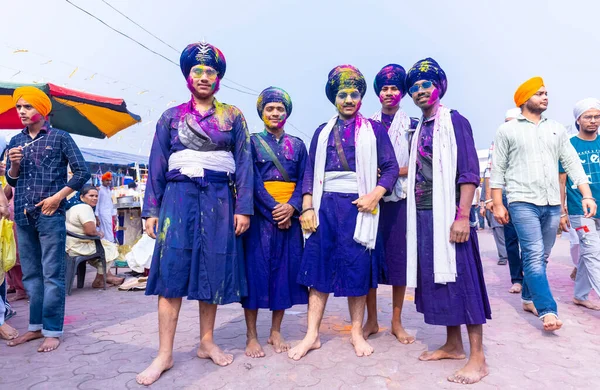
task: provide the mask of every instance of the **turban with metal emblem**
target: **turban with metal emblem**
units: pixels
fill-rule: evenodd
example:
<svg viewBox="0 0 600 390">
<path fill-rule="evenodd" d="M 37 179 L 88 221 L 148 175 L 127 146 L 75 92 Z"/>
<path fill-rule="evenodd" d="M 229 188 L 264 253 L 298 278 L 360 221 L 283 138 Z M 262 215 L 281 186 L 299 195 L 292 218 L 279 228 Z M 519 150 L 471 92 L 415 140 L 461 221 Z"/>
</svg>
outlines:
<svg viewBox="0 0 600 390">
<path fill-rule="evenodd" d="M 187 79 L 192 68 L 197 65 L 203 65 L 213 67 L 217 72 L 218 78 L 221 79 L 224 77 L 226 69 L 226 61 L 224 55 L 217 47 L 205 42 L 200 42 L 188 45 L 181 54 L 180 59 L 180 67 L 183 74 Z"/>
</svg>

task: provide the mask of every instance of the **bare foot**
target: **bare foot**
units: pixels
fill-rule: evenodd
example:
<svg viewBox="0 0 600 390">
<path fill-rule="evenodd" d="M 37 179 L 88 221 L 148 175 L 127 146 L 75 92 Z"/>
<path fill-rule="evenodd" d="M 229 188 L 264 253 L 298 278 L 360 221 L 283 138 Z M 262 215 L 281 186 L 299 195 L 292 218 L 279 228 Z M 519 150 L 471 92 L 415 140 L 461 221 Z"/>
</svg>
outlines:
<svg viewBox="0 0 600 390">
<path fill-rule="evenodd" d="M 581 300 L 574 298 L 573 297 L 573 301 L 575 305 L 577 305 L 582 306 L 591 310 L 596 310 L 596 311 L 600 310 L 600 306 L 596 304 L 595 304 L 589 300 Z"/>
<path fill-rule="evenodd" d="M 205 359 L 210 359 L 216 364 L 220 366 L 226 366 L 232 363 L 234 359 L 232 354 L 227 354 L 222 351 L 217 345 L 212 342 L 208 342 L 204 343 L 201 342 L 197 352 L 197 357 Z"/>
<path fill-rule="evenodd" d="M 374 348 L 366 341 L 364 337 L 355 336 L 351 336 L 351 340 L 350 340 L 353 346 L 354 346 L 355 352 L 358 357 L 369 356 L 374 352 Z"/>
<path fill-rule="evenodd" d="M 278 353 L 285 352 L 289 350 L 290 348 L 290 344 L 285 341 L 280 332 L 275 331 L 271 331 L 271 332 L 270 336 L 268 340 L 268 344 L 272 345 L 275 352 Z"/>
<path fill-rule="evenodd" d="M 410 344 L 414 343 L 415 339 L 415 337 L 406 332 L 404 328 L 403 328 L 401 324 L 392 324 L 392 333 L 397 339 L 400 343 L 405 344 Z"/>
<path fill-rule="evenodd" d="M 20 290 L 16 292 L 16 294 L 6 299 L 10 303 L 21 300 L 27 299 L 28 297 L 25 291 L 22 291 Z"/>
<path fill-rule="evenodd" d="M 527 312 L 529 312 L 535 315 L 536 316 L 538 316 L 538 312 L 533 303 L 523 303 L 522 306 L 523 310 Z"/>
<path fill-rule="evenodd" d="M 173 361 L 172 356 L 164 358 L 159 355 L 152 362 L 145 370 L 136 376 L 136 380 L 138 384 L 146 386 L 151 385 L 159 379 L 163 372 L 167 371 L 173 367 Z"/>
<path fill-rule="evenodd" d="M 517 293 L 521 293 L 522 289 L 522 285 L 519 283 L 514 283 L 508 291 L 510 293 L 516 294 Z"/>
<path fill-rule="evenodd" d="M 465 359 L 466 355 L 462 346 L 460 347 L 449 346 L 445 344 L 441 347 L 433 352 L 425 351 L 420 355 L 419 360 L 424 361 L 436 361 L 446 359 L 454 359 L 458 360 Z"/>
<path fill-rule="evenodd" d="M 257 338 L 256 337 L 252 337 L 247 339 L 247 343 L 245 352 L 246 356 L 254 358 L 258 358 L 266 356 Z"/>
<path fill-rule="evenodd" d="M 575 281 L 576 279 L 577 272 L 577 268 L 575 267 L 574 267 L 570 275 L 571 280 Z"/>
<path fill-rule="evenodd" d="M 293 348 L 288 351 L 288 357 L 294 360 L 298 361 L 307 354 L 310 350 L 319 349 L 321 345 L 318 335 L 313 338 L 307 334 L 305 338 L 297 345 Z"/>
<path fill-rule="evenodd" d="M 542 320 L 543 322 L 543 326 L 545 331 L 554 331 L 559 330 L 562 326 L 563 325 L 562 321 L 558 319 L 558 317 L 553 314 L 549 314 L 545 316 L 544 316 Z"/>
<path fill-rule="evenodd" d="M 379 329 L 379 327 L 377 321 L 371 321 L 367 320 L 363 327 L 363 336 L 366 341 L 371 335 L 376 334 L 378 333 Z"/>
<path fill-rule="evenodd" d="M 51 337 L 46 337 L 43 342 L 40 346 L 37 351 L 40 352 L 50 352 L 56 350 L 60 344 L 60 342 L 59 338 Z"/>
<path fill-rule="evenodd" d="M 41 331 L 29 331 L 24 334 L 18 337 L 17 338 L 7 342 L 7 346 L 12 347 L 28 342 L 33 340 L 38 339 L 43 337 Z"/>
<path fill-rule="evenodd" d="M 8 340 L 12 340 L 18 337 L 19 334 L 18 331 L 6 323 L 2 324 L 4 325 L 0 325 L 0 339 Z"/>
<path fill-rule="evenodd" d="M 457 371 L 447 379 L 451 382 L 463 384 L 473 384 L 479 382 L 483 378 L 489 374 L 488 366 L 485 361 L 481 362 L 476 362 L 472 360 L 474 359 L 469 359 L 466 365 L 461 369 Z"/>
</svg>

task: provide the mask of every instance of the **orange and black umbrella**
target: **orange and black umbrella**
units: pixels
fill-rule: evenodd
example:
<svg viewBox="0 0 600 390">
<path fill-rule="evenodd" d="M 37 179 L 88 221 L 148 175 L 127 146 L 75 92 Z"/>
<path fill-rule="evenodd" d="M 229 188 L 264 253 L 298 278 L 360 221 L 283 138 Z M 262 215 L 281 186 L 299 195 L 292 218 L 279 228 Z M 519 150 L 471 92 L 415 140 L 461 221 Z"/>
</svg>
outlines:
<svg viewBox="0 0 600 390">
<path fill-rule="evenodd" d="M 12 99 L 12 95 L 15 89 L 24 85 L 30 85 L 40 89 L 48 95 L 52 102 L 52 110 L 49 115 L 49 120 L 52 126 L 70 133 L 89 137 L 100 138 L 110 137 L 122 130 L 141 121 L 140 117 L 128 111 L 124 100 L 94 95 L 58 86 L 50 83 L 44 84 L 23 84 L 0 82 L 0 129 L 21 129 L 23 126 L 19 117 Z"/>
</svg>

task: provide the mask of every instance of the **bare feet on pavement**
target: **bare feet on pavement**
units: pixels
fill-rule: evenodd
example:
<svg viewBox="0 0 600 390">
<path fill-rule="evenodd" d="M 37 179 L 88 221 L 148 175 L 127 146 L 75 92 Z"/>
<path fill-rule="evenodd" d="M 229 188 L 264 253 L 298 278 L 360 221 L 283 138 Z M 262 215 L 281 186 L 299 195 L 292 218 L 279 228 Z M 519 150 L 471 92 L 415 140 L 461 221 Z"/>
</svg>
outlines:
<svg viewBox="0 0 600 390">
<path fill-rule="evenodd" d="M 576 305 L 582 306 L 591 310 L 596 310 L 596 311 L 600 310 L 600 305 L 595 304 L 589 300 L 581 300 L 574 298 L 573 299 L 573 303 Z"/>
<path fill-rule="evenodd" d="M 29 331 L 24 334 L 12 340 L 7 342 L 8 347 L 13 347 L 33 340 L 38 339 L 43 337 L 41 331 Z"/>
<path fill-rule="evenodd" d="M 13 295 L 7 298 L 7 301 L 10 303 L 15 302 L 21 300 L 28 299 L 26 292 L 19 290 Z"/>
<path fill-rule="evenodd" d="M 355 350 L 356 356 L 361 357 L 366 356 L 370 356 L 374 351 L 373 347 L 362 337 L 358 336 L 354 336 L 352 335 L 350 340 Z"/>
<path fill-rule="evenodd" d="M 551 314 L 544 316 L 542 320 L 543 322 L 543 326 L 545 331 L 554 331 L 559 330 L 562 326 L 563 325 L 562 321 L 558 319 L 558 317 L 552 314 Z"/>
<path fill-rule="evenodd" d="M 18 331 L 6 323 L 2 324 L 4 325 L 0 325 L 0 339 L 8 340 L 12 340 L 18 337 L 19 334 Z"/>
<path fill-rule="evenodd" d="M 363 329 L 363 336 L 366 341 L 371 335 L 376 334 L 378 333 L 379 329 L 378 323 L 375 321 L 376 322 L 370 321 L 368 321 L 364 324 Z"/>
<path fill-rule="evenodd" d="M 577 268 L 575 267 L 574 267 L 570 275 L 571 280 L 575 281 L 576 279 L 577 272 Z"/>
<path fill-rule="evenodd" d="M 424 361 L 434 361 L 446 359 L 454 359 L 458 360 L 465 359 L 466 355 L 462 347 L 457 347 L 445 345 L 436 350 L 431 352 L 429 351 L 425 351 L 420 355 L 419 360 Z"/>
<path fill-rule="evenodd" d="M 479 382 L 483 378 L 489 374 L 488 367 L 484 359 L 482 362 L 476 361 L 470 358 L 466 365 L 461 369 L 457 371 L 447 379 L 451 382 L 463 384 L 473 384 Z"/>
<path fill-rule="evenodd" d="M 272 345 L 275 352 L 278 353 L 285 352 L 289 350 L 290 348 L 290 344 L 285 341 L 280 332 L 272 331 L 271 332 L 270 336 L 268 340 L 268 344 Z"/>
<path fill-rule="evenodd" d="M 234 359 L 232 354 L 227 354 L 222 351 L 216 344 L 207 342 L 203 343 L 201 342 L 197 352 L 197 355 L 199 358 L 210 359 L 216 364 L 220 366 L 226 366 L 232 363 Z"/>
<path fill-rule="evenodd" d="M 509 293 L 518 294 L 516 293 L 521 293 L 522 289 L 522 285 L 519 283 L 514 283 L 508 291 Z"/>
<path fill-rule="evenodd" d="M 40 346 L 37 351 L 40 352 L 50 352 L 56 350 L 60 344 L 60 340 L 59 338 L 51 337 L 46 337 Z"/>
<path fill-rule="evenodd" d="M 152 384 L 159 379 L 163 372 L 167 371 L 173 367 L 173 361 L 172 357 L 163 358 L 159 354 L 145 370 L 136 376 L 136 380 L 138 384 L 142 385 L 147 386 Z"/>
<path fill-rule="evenodd" d="M 523 305 L 522 306 L 524 311 L 529 312 L 535 315 L 536 316 L 538 316 L 538 312 L 533 303 L 523 303 Z"/>
<path fill-rule="evenodd" d="M 247 343 L 245 352 L 246 356 L 254 358 L 260 358 L 265 356 L 265 354 L 260 343 L 256 337 L 252 337 L 247 339 Z"/>
<path fill-rule="evenodd" d="M 392 324 L 392 333 L 397 339 L 400 343 L 405 344 L 410 344 L 414 343 L 415 339 L 415 337 L 406 332 L 404 328 L 403 328 L 401 324 Z"/>
<path fill-rule="evenodd" d="M 307 335 L 299 344 L 292 348 L 288 352 L 288 357 L 294 360 L 298 361 L 307 354 L 310 350 L 319 349 L 321 346 L 320 340 L 318 336 L 314 337 L 310 337 Z"/>
</svg>

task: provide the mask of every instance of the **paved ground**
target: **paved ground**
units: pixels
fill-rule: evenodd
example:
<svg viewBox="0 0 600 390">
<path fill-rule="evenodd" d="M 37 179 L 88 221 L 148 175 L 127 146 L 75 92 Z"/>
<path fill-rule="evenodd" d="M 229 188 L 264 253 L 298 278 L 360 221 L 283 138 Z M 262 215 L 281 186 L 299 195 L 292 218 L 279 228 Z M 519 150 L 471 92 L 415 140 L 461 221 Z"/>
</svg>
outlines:
<svg viewBox="0 0 600 390">
<path fill-rule="evenodd" d="M 404 389 L 459 388 L 463 385 L 449 383 L 444 379 L 463 364 L 459 361 L 421 362 L 416 359 L 422 351 L 440 346 L 445 338 L 445 328 L 426 325 L 414 308 L 412 291 L 408 294 L 404 317 L 405 326 L 418 338 L 412 346 L 401 345 L 388 333 L 391 314 L 390 288 L 379 289 L 380 324 L 385 328 L 371 341 L 376 353 L 368 358 L 356 358 L 349 342 L 349 318 L 345 299 L 330 299 L 322 327 L 323 348 L 308 354 L 301 362 L 294 362 L 266 347 L 266 358 L 252 359 L 244 356 L 245 326 L 240 306 L 236 304 L 219 308 L 215 335 L 216 341 L 236 356 L 233 365 L 223 368 L 194 356 L 199 339 L 198 310 L 194 302 L 184 302 L 176 337 L 175 366 L 152 387 L 162 389 L 180 388 L 195 389 L 283 388 L 310 387 L 320 389 L 355 388 L 400 388 Z M 38 341 L 12 349 L 0 343 L 0 389 L 115 389 L 136 388 L 135 375 L 150 363 L 158 347 L 156 300 L 139 292 L 118 292 L 115 288 L 105 291 L 90 289 L 93 274 L 89 273 L 85 289 L 75 291 L 67 302 L 64 340 L 59 350 L 51 353 L 36 353 Z M 549 264 L 551 283 L 565 327 L 554 335 L 543 334 L 539 320 L 521 310 L 519 297 L 506 292 L 510 284 L 508 266 L 496 266 L 493 237 L 487 231 L 480 234 L 486 281 L 494 317 L 484 328 L 484 340 L 490 375 L 472 388 L 485 389 L 599 388 L 600 315 L 575 306 L 570 302 L 573 284 L 569 278 L 571 267 L 567 240 L 558 240 Z M 306 320 L 305 307 L 294 307 L 284 320 L 284 333 L 294 342 L 302 338 Z M 27 325 L 27 303 L 22 301 L 14 305 L 19 314 L 10 323 L 24 333 Z M 265 311 L 259 318 L 259 334 L 264 342 L 269 334 L 270 316 Z"/>
</svg>

